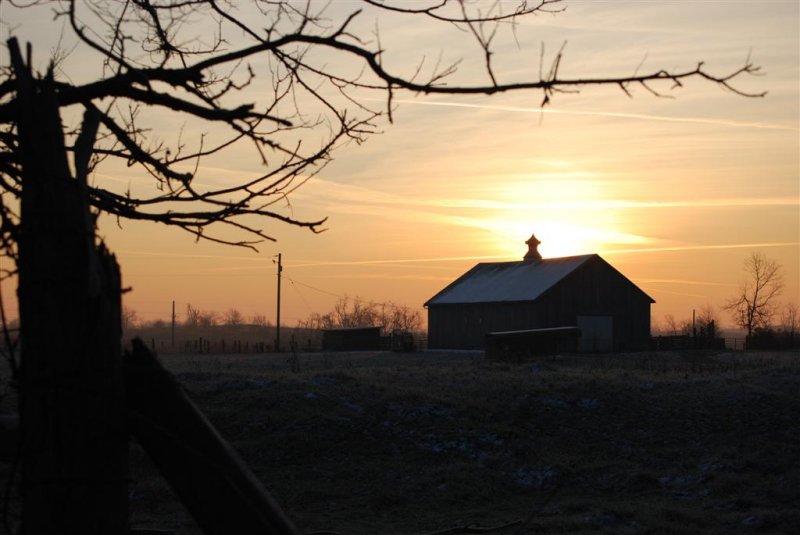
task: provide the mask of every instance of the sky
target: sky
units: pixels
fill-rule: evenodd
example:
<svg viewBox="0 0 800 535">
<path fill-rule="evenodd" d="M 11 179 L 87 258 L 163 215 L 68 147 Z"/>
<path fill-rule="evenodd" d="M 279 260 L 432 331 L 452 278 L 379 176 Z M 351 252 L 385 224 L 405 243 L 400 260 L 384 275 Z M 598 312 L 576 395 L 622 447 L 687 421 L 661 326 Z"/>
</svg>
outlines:
<svg viewBox="0 0 800 535">
<path fill-rule="evenodd" d="M 188 305 L 222 313 L 231 308 L 276 320 L 276 254 L 283 260 L 282 323 L 291 326 L 313 313 L 326 313 L 341 296 L 406 305 L 425 314 L 421 304 L 479 261 L 520 260 L 526 251 L 525 239 L 535 232 L 544 258 L 597 252 L 657 301 L 651 311 L 656 325 L 667 315 L 690 319 L 693 309 L 714 306 L 724 326 L 732 322 L 721 308 L 744 279 L 743 262 L 753 252 L 762 252 L 782 265 L 785 284 L 782 302 L 800 304 L 800 8 L 796 1 L 569 1 L 564 12 L 532 17 L 498 40 L 495 59 L 501 81 L 538 77 L 542 46 L 546 67 L 563 44 L 562 76 L 614 76 L 649 70 L 690 68 L 702 60 L 711 72 L 726 73 L 741 67 L 749 56 L 762 70 L 758 77 L 743 77 L 736 86 L 750 92 L 768 91 L 764 98 L 745 98 L 698 79 L 657 98 L 641 88 L 632 88 L 632 98 L 617 88 L 583 88 L 577 94 L 557 94 L 544 110 L 539 92 L 483 97 L 395 95 L 394 122 L 363 143 L 339 148 L 332 163 L 293 194 L 285 211 L 299 218 L 328 218 L 322 234 L 270 222 L 268 230 L 279 241 L 260 245 L 258 252 L 196 241 L 186 233 L 158 225 L 101 218 L 99 232 L 117 255 L 122 268 L 125 304 L 146 320 L 169 317 L 174 300 L 180 320 Z M 402 70 L 421 57 L 465 58 L 453 81 L 470 84 L 484 82 L 480 52 L 471 41 L 445 25 L 427 27 L 411 19 L 380 20 L 386 66 Z M 245 171 L 258 169 L 250 154 L 237 153 L 203 163 L 196 180 L 236 181 Z M 2 38 L 11 34 L 40 43 L 49 20 L 3 10 Z M 100 168 L 93 180 L 128 184 L 149 180 L 134 168 Z M 361 6 L 358 1 L 333 2 L 332 18 Z M 367 14 L 359 27 L 369 32 L 376 22 Z M 13 300 L 13 288 L 6 282 L 3 295 Z M 72 59 L 81 66 L 79 50 Z"/>
</svg>

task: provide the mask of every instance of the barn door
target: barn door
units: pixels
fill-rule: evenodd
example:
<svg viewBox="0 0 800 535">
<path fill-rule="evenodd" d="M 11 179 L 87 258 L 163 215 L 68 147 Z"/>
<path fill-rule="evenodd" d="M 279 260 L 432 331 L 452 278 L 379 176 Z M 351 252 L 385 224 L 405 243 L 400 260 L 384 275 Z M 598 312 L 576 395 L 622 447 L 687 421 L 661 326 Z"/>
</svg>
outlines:
<svg viewBox="0 0 800 535">
<path fill-rule="evenodd" d="M 578 346 L 580 352 L 609 352 L 613 350 L 613 316 L 577 316 L 577 327 L 581 330 L 581 335 Z"/>
</svg>

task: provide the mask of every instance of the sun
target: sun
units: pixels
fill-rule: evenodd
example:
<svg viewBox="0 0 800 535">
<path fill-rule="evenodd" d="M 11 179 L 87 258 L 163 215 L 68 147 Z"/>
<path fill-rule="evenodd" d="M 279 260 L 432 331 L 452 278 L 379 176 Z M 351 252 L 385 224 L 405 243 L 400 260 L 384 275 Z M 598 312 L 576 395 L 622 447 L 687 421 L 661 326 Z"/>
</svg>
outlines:
<svg viewBox="0 0 800 535">
<path fill-rule="evenodd" d="M 557 221 L 514 220 L 495 219 L 486 222 L 485 228 L 491 232 L 493 236 L 494 245 L 498 253 L 505 256 L 522 258 L 527 249 L 525 242 L 533 233 L 541 242 L 539 252 L 546 258 L 563 257 L 595 252 L 597 243 L 586 229 L 579 226 Z"/>
<path fill-rule="evenodd" d="M 626 228 L 622 221 L 629 220 L 620 212 L 624 204 L 615 199 L 614 192 L 619 193 L 619 184 L 610 178 L 582 168 L 579 164 L 565 165 L 560 169 L 510 177 L 493 192 L 499 207 L 476 215 L 475 225 L 488 233 L 495 253 L 521 259 L 527 249 L 525 242 L 533 233 L 541 242 L 539 251 L 545 259 L 601 252 L 621 246 L 629 247 L 650 242 L 647 237 L 635 234 L 635 229 Z"/>
<path fill-rule="evenodd" d="M 495 249 L 499 255 L 521 258 L 527 250 L 525 242 L 533 233 L 540 241 L 539 251 L 544 258 L 555 258 L 603 252 L 621 245 L 628 246 L 643 245 L 649 242 L 648 238 L 619 230 L 609 225 L 592 226 L 555 219 L 510 219 L 498 218 L 485 221 L 483 228 L 491 233 Z"/>
</svg>

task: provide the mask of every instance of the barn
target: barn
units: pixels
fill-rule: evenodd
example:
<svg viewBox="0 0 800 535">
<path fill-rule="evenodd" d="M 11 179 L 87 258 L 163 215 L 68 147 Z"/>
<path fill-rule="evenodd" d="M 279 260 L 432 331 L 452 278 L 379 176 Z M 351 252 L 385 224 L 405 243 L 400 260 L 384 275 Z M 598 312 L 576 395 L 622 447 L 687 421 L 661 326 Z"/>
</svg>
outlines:
<svg viewBox="0 0 800 535">
<path fill-rule="evenodd" d="M 538 251 L 539 241 L 532 235 L 527 242 L 528 250 L 522 261 L 479 263 L 426 302 L 428 317 L 428 347 L 435 349 L 483 349 L 488 333 L 576 327 L 580 330 L 579 351 L 626 351 L 647 349 L 650 338 L 650 307 L 654 300 L 597 254 L 543 259 Z"/>
</svg>

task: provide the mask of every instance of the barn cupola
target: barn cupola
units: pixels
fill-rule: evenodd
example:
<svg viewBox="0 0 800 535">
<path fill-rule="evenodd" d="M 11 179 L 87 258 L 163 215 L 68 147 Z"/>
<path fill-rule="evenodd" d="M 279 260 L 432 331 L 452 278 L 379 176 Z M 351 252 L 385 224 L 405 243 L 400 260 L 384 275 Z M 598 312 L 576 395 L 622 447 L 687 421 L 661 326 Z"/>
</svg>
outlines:
<svg viewBox="0 0 800 535">
<path fill-rule="evenodd" d="M 538 251 L 538 246 L 541 242 L 532 234 L 530 238 L 525 242 L 528 246 L 528 250 L 524 257 L 524 261 L 535 261 L 537 262 L 542 260 L 542 256 Z"/>
</svg>

